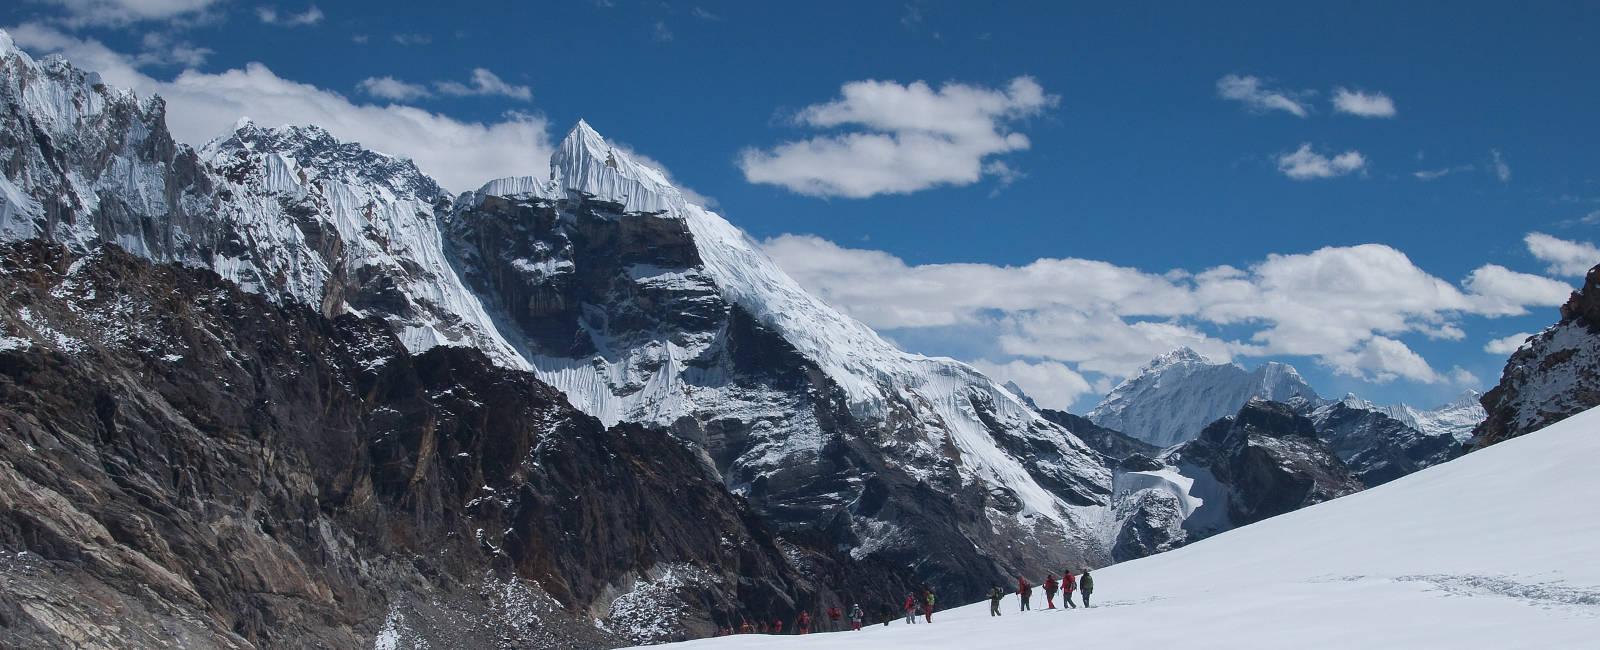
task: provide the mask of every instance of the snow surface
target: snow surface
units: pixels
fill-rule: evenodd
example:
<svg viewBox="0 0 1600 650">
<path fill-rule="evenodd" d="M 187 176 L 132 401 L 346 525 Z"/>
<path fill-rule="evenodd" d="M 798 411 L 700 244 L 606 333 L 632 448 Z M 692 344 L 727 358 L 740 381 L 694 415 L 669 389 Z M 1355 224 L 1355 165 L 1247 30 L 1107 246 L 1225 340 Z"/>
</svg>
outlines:
<svg viewBox="0 0 1600 650">
<path fill-rule="evenodd" d="M 934 624 L 871 626 L 863 632 L 778 637 L 753 635 L 694 641 L 665 647 L 729 650 L 780 648 L 919 648 L 924 650 L 1010 648 L 1054 640 L 1075 647 L 1154 648 L 1540 648 L 1594 648 L 1600 631 L 1600 522 L 1589 503 L 1551 496 L 1600 494 L 1600 473 L 1593 472 L 1591 459 L 1600 453 L 1600 409 L 1592 409 L 1536 433 L 1511 440 L 1369 490 L 1283 515 L 1172 551 L 1095 572 L 1095 609 L 1019 612 L 1014 595 L 1005 599 L 1002 618 L 989 618 L 987 601 L 935 614 Z"/>
</svg>

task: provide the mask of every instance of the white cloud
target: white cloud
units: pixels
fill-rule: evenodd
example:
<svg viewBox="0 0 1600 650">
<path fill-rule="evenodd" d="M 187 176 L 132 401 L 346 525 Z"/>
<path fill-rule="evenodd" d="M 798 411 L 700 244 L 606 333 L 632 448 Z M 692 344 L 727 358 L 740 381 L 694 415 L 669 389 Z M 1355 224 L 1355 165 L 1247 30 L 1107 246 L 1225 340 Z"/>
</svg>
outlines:
<svg viewBox="0 0 1600 650">
<path fill-rule="evenodd" d="M 1396 115 L 1397 111 L 1392 99 L 1382 92 L 1369 92 L 1358 90 L 1351 90 L 1340 87 L 1335 89 L 1332 99 L 1334 107 L 1337 112 L 1368 118 L 1390 118 Z"/>
<path fill-rule="evenodd" d="M 468 82 L 450 81 L 437 81 L 432 83 L 432 89 L 422 84 L 408 82 L 389 76 L 367 78 L 357 84 L 357 90 L 372 96 L 395 101 L 409 101 L 433 96 L 435 90 L 441 94 L 453 96 L 502 96 L 525 101 L 532 101 L 531 89 L 527 86 L 507 83 L 486 68 L 474 68 Z"/>
<path fill-rule="evenodd" d="M 433 39 L 431 35 L 420 33 L 394 33 L 391 38 L 397 43 L 403 46 L 422 45 L 426 45 L 431 44 Z"/>
<path fill-rule="evenodd" d="M 1360 152 L 1352 150 L 1330 157 L 1314 152 L 1309 143 L 1303 143 L 1296 151 L 1279 155 L 1277 159 L 1278 169 L 1291 179 L 1304 180 L 1338 177 L 1362 170 L 1366 165 L 1366 160 Z"/>
<path fill-rule="evenodd" d="M 468 83 L 453 81 L 436 82 L 434 86 L 440 93 L 455 96 L 503 96 L 530 102 L 532 98 L 530 87 L 523 85 L 516 85 L 505 82 L 487 68 L 475 68 Z"/>
<path fill-rule="evenodd" d="M 123 26 L 140 21 L 166 21 L 202 12 L 215 4 L 217 0 L 43 0 L 44 4 L 56 6 L 65 13 L 60 22 L 72 27 L 95 26 Z"/>
<path fill-rule="evenodd" d="M 1315 93 L 1308 91 L 1289 91 L 1266 88 L 1260 78 L 1253 76 L 1244 76 L 1229 74 L 1216 81 L 1217 96 L 1230 100 L 1241 102 L 1249 109 L 1256 112 L 1283 111 L 1302 118 L 1309 115 L 1309 107 L 1302 99 Z"/>
<path fill-rule="evenodd" d="M 1558 306 L 1564 303 L 1572 291 L 1572 287 L 1565 283 L 1541 276 L 1513 271 L 1502 266 L 1490 264 L 1474 270 L 1462 284 L 1479 303 L 1474 309 L 1478 313 L 1497 315 L 1526 315 L 1528 306 Z"/>
<path fill-rule="evenodd" d="M 408 101 L 431 96 L 431 92 L 426 86 L 405 82 L 389 76 L 370 77 L 358 83 L 357 88 L 362 92 L 375 97 L 397 101 Z"/>
<path fill-rule="evenodd" d="M 1505 183 L 1510 181 L 1512 174 L 1510 167 L 1505 161 L 1501 153 L 1498 149 L 1491 149 L 1492 161 L 1492 169 L 1500 182 Z"/>
<path fill-rule="evenodd" d="M 671 42 L 674 38 L 674 34 L 664 21 L 658 20 L 653 24 L 652 37 L 659 42 Z"/>
<path fill-rule="evenodd" d="M 262 23 L 292 27 L 314 25 L 320 23 L 325 17 L 322 11 L 315 5 L 311 5 L 304 12 L 287 14 L 280 14 L 274 6 L 260 6 L 256 8 L 257 17 Z"/>
<path fill-rule="evenodd" d="M 936 90 L 920 81 L 904 85 L 893 82 L 861 81 L 844 84 L 841 99 L 804 108 L 796 116 L 797 123 L 817 128 L 859 127 L 862 131 L 787 142 L 768 150 L 748 149 L 741 153 L 739 164 L 749 182 L 779 185 L 801 194 L 826 197 L 864 198 L 882 194 L 904 194 L 943 185 L 969 185 L 989 174 L 1015 180 L 1013 167 L 994 167 L 993 156 L 1026 149 L 1031 145 L 1026 135 L 1006 130 L 1009 122 L 1038 114 L 1059 102 L 1030 77 L 1017 77 L 1003 90 L 949 82 Z"/>
<path fill-rule="evenodd" d="M 1548 264 L 1547 271 L 1552 274 L 1564 276 L 1583 277 L 1593 267 L 1600 264 L 1600 249 L 1591 243 L 1565 240 L 1539 232 L 1532 232 L 1525 236 L 1524 241 L 1530 253 L 1536 258 Z"/>
<path fill-rule="evenodd" d="M 1123 377 L 1156 355 L 1184 344 L 1218 360 L 1257 356 L 1308 356 L 1340 373 L 1381 381 L 1457 382 L 1462 373 L 1437 371 L 1400 340 L 1406 334 L 1448 341 L 1467 337 L 1459 321 L 1466 316 L 1498 317 L 1526 313 L 1526 307 L 1557 305 L 1569 289 L 1560 282 L 1487 264 L 1457 285 L 1426 273 L 1398 250 L 1379 244 L 1325 248 L 1302 254 L 1276 254 L 1246 268 L 1218 266 L 1195 273 L 1181 270 L 1157 273 L 1086 259 L 1041 259 L 1020 267 L 965 263 L 911 265 L 884 251 L 846 248 L 814 236 L 784 235 L 763 242 L 766 252 L 808 290 L 869 325 L 889 331 L 947 328 L 967 336 L 976 331 L 993 332 L 993 339 L 976 346 L 997 364 L 1007 356 L 1063 362 L 1076 372 Z M 1224 330 L 1243 337 L 1229 340 L 1216 334 Z"/>
<path fill-rule="evenodd" d="M 1400 377 L 1422 383 L 1438 383 L 1447 379 L 1435 371 L 1425 360 L 1401 341 L 1381 336 L 1370 338 L 1356 349 L 1334 355 L 1330 358 L 1331 366 L 1338 372 L 1359 376 L 1378 383 L 1387 383 Z"/>
<path fill-rule="evenodd" d="M 1451 174 L 1470 171 L 1475 168 L 1471 165 L 1463 165 L 1461 166 L 1441 168 L 1429 170 L 1420 170 L 1413 172 L 1413 176 L 1419 180 L 1424 181 L 1429 181 L 1438 179 Z"/>
<path fill-rule="evenodd" d="M 1520 332 L 1515 334 L 1500 338 L 1491 340 L 1484 345 L 1484 351 L 1491 354 L 1502 355 L 1509 355 L 1517 351 L 1529 337 L 1533 336 L 1533 333 L 1524 332 Z"/>
<path fill-rule="evenodd" d="M 1062 363 L 1050 361 L 1034 363 L 1022 360 L 1013 360 L 1002 363 L 984 360 L 970 362 L 976 369 L 1000 383 L 1015 382 L 1041 407 L 1062 410 L 1069 408 L 1080 397 L 1094 391 L 1089 382 L 1081 375 Z"/>
<path fill-rule="evenodd" d="M 169 127 L 179 141 L 199 145 L 228 131 L 241 116 L 249 116 L 260 125 L 318 124 L 344 140 L 359 142 L 375 150 L 409 157 L 453 192 L 472 189 L 493 178 L 519 174 L 546 175 L 551 147 L 544 117 L 509 112 L 496 122 L 470 122 L 407 106 L 359 104 L 333 91 L 281 78 L 259 62 L 215 74 L 186 70 L 171 80 L 157 80 L 139 71 L 131 57 L 110 50 L 97 41 L 79 39 L 39 25 L 26 25 L 10 31 L 18 45 L 31 50 L 62 53 L 79 66 L 100 72 L 109 84 L 131 88 L 144 95 L 159 94 L 167 100 Z"/>
</svg>

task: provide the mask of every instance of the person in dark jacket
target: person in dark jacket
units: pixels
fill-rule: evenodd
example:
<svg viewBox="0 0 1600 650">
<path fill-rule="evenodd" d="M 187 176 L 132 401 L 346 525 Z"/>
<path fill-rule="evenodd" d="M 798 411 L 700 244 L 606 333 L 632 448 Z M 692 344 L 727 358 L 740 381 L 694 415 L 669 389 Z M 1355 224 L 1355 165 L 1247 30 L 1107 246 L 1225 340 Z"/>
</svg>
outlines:
<svg viewBox="0 0 1600 650">
<path fill-rule="evenodd" d="M 1069 608 L 1077 608 L 1072 599 L 1073 592 L 1076 590 L 1077 586 L 1074 576 L 1070 570 L 1065 570 L 1061 580 L 1061 584 L 1062 594 L 1065 606 Z"/>
<path fill-rule="evenodd" d="M 854 604 L 850 613 L 850 619 L 853 631 L 861 631 L 864 617 L 864 613 L 859 604 Z"/>
<path fill-rule="evenodd" d="M 1085 608 L 1091 607 L 1090 602 L 1090 597 L 1094 589 L 1094 582 L 1089 570 L 1085 568 L 1079 580 L 1079 587 L 1082 594 L 1082 598 Z"/>
<path fill-rule="evenodd" d="M 1000 603 L 1003 597 L 1004 593 L 1000 587 L 994 586 L 989 593 L 991 604 L 990 613 L 992 617 L 1001 616 Z"/>
<path fill-rule="evenodd" d="M 1018 585 L 1018 593 L 1020 601 L 1020 611 L 1030 611 L 1030 602 L 1032 590 L 1032 585 L 1028 582 L 1026 578 L 1019 578 Z"/>
<path fill-rule="evenodd" d="M 1047 609 L 1055 609 L 1054 600 L 1058 587 L 1056 579 L 1053 573 L 1049 573 L 1044 583 L 1043 588 L 1047 598 Z"/>
</svg>

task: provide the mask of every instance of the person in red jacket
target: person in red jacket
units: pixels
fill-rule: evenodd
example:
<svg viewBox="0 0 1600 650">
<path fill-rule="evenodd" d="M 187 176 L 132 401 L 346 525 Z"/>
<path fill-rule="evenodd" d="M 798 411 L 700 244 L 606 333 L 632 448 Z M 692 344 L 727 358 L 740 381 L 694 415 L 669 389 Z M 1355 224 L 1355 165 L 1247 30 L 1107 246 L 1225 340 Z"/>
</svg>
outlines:
<svg viewBox="0 0 1600 650">
<path fill-rule="evenodd" d="M 1077 585 L 1074 576 L 1070 570 L 1064 570 L 1061 583 L 1062 594 L 1065 606 L 1069 608 L 1077 608 L 1073 602 L 1072 597 Z"/>
<path fill-rule="evenodd" d="M 772 634 L 782 634 L 783 627 L 784 623 L 783 619 L 779 618 L 774 620 L 772 630 Z"/>
<path fill-rule="evenodd" d="M 1056 609 L 1053 601 L 1058 588 L 1056 579 L 1053 573 L 1049 573 L 1043 585 L 1043 588 L 1047 598 L 1047 609 Z"/>
<path fill-rule="evenodd" d="M 750 634 L 753 630 L 751 624 L 746 620 L 741 623 L 739 630 L 740 634 Z"/>
<path fill-rule="evenodd" d="M 908 592 L 904 601 L 903 607 L 907 624 L 913 624 L 916 622 L 917 604 L 916 598 L 912 593 Z"/>
<path fill-rule="evenodd" d="M 830 621 L 829 631 L 839 631 L 843 614 L 841 608 L 837 606 L 830 607 L 827 613 Z"/>
<path fill-rule="evenodd" d="M 1026 578 L 1019 578 L 1018 585 L 1018 592 L 1020 603 L 1020 611 L 1030 611 L 1030 602 L 1032 590 L 1032 585 L 1028 582 Z"/>
<path fill-rule="evenodd" d="M 802 611 L 797 620 L 798 634 L 803 635 L 809 635 L 811 618 L 807 611 Z"/>
</svg>

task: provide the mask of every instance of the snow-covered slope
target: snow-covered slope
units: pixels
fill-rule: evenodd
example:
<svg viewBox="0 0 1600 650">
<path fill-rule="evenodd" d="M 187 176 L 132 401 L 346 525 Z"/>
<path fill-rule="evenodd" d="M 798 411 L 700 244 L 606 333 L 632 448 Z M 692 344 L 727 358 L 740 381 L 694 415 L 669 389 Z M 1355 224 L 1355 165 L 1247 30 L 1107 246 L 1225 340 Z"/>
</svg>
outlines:
<svg viewBox="0 0 1600 650">
<path fill-rule="evenodd" d="M 785 638 L 754 636 L 703 640 L 669 647 L 735 650 L 761 648 L 1011 648 L 1050 639 L 1086 647 L 1171 648 L 1456 648 L 1489 645 L 1508 648 L 1586 648 L 1600 633 L 1600 521 L 1572 502 L 1548 496 L 1600 494 L 1600 474 L 1591 471 L 1591 459 L 1600 452 L 1600 410 L 1591 410 L 1534 433 L 1360 493 L 1269 519 L 1174 551 L 1096 571 L 1095 609 L 1018 613 L 1014 595 L 1005 598 L 1002 618 L 989 618 L 985 602 L 935 614 L 934 624 L 873 626 L 864 631 Z"/>
<path fill-rule="evenodd" d="M 1234 413 L 1253 398 L 1284 401 L 1297 397 L 1316 399 L 1316 394 L 1292 366 L 1270 361 L 1250 372 L 1235 364 L 1215 363 L 1191 349 L 1184 347 L 1160 356 L 1114 389 L 1087 416 L 1097 424 L 1114 429 L 1159 447 L 1167 447 L 1193 438 L 1208 424 Z"/>
</svg>

